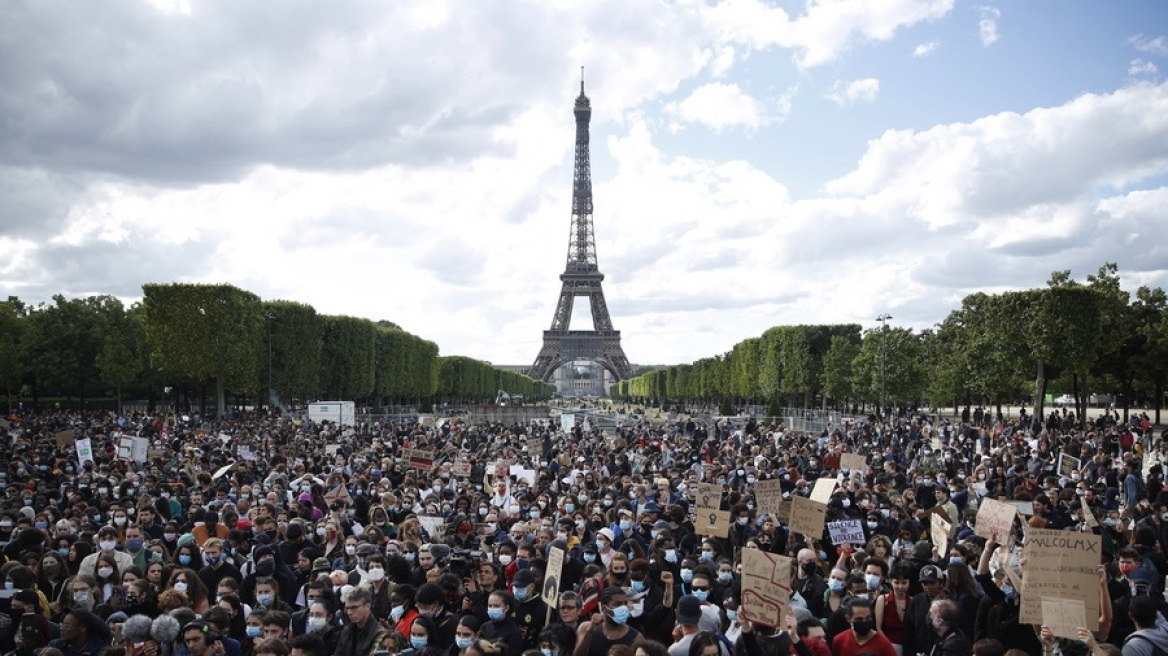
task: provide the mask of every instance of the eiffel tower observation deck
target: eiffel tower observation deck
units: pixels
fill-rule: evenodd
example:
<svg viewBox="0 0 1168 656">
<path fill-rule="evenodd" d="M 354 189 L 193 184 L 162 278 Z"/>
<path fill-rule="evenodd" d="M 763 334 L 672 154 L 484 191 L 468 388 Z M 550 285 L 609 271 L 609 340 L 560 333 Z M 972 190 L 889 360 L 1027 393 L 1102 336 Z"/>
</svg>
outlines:
<svg viewBox="0 0 1168 656">
<path fill-rule="evenodd" d="M 632 377 L 633 371 L 620 343 L 620 332 L 613 328 L 602 288 L 604 277 L 598 266 L 593 219 L 593 200 L 590 168 L 589 125 L 592 111 L 590 100 L 584 93 L 584 83 L 582 78 L 580 92 L 574 103 L 576 129 L 571 224 L 566 266 L 560 277 L 562 286 L 551 327 L 543 333 L 543 345 L 528 374 L 534 379 L 548 381 L 559 367 L 574 361 L 592 361 L 602 366 L 617 380 Z M 572 330 L 570 325 L 576 297 L 587 297 L 594 323 L 591 330 Z"/>
</svg>

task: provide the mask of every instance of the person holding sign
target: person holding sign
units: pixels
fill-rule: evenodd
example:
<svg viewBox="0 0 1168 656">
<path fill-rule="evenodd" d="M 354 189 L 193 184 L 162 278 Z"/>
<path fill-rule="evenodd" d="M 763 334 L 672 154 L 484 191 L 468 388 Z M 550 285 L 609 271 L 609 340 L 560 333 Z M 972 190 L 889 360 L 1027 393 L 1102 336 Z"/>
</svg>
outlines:
<svg viewBox="0 0 1168 656">
<path fill-rule="evenodd" d="M 981 556 L 976 577 L 985 593 L 980 601 L 975 622 L 975 638 L 989 638 L 1019 648 L 1029 654 L 1043 654 L 1042 646 L 1032 627 L 1028 625 L 1020 623 L 1020 597 L 1014 583 L 1000 569 L 1001 579 L 990 574 L 989 563 L 997 545 L 996 539 L 992 537 L 987 540 Z"/>
</svg>

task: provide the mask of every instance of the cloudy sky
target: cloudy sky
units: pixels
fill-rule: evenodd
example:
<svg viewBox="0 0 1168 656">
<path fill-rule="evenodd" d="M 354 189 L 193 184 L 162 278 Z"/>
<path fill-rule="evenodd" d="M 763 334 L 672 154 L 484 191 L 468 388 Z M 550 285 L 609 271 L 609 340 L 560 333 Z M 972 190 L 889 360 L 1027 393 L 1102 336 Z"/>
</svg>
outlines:
<svg viewBox="0 0 1168 656">
<path fill-rule="evenodd" d="M 108 292 L 132 302 L 145 282 L 228 282 L 261 295 L 310 303 L 322 312 L 390 320 L 439 344 L 442 351 L 507 364 L 531 363 L 552 317 L 567 252 L 573 133 L 572 105 L 582 64 L 593 106 L 592 147 L 597 244 L 610 311 L 633 363 L 675 363 L 719 353 L 775 324 L 872 321 L 886 311 L 896 324 L 923 328 L 939 321 L 969 293 L 1042 285 L 1053 270 L 1070 269 L 1079 280 L 1106 261 L 1118 261 L 1127 287 L 1168 284 L 1168 7 L 1162 0 L 1122 2 L 907 0 L 462 0 L 320 2 L 316 0 L 8 0 L 0 4 L 0 293 L 31 301 Z M 573 328 L 589 328 L 588 313 L 575 315 Z"/>
</svg>

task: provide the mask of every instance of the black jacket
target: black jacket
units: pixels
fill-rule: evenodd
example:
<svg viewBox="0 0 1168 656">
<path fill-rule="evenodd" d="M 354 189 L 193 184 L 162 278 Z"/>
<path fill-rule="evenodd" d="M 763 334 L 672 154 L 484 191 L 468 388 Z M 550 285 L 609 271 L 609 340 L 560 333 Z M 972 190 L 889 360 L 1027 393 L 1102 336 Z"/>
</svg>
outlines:
<svg viewBox="0 0 1168 656">
<path fill-rule="evenodd" d="M 959 629 L 951 629 L 943 636 L 938 638 L 931 651 L 929 656 L 969 656 L 972 652 L 971 644 L 965 635 Z"/>
</svg>

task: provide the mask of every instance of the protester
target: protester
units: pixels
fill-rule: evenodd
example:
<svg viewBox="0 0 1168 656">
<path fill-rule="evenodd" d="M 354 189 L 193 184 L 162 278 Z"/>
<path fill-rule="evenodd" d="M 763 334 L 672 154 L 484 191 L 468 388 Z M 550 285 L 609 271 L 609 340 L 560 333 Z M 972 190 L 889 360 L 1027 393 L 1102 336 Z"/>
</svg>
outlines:
<svg viewBox="0 0 1168 656">
<path fill-rule="evenodd" d="M 695 416 L 657 423 L 644 415 L 619 415 L 616 428 L 576 428 L 563 440 L 559 423 L 426 422 L 411 417 L 364 421 L 344 427 L 239 412 L 228 418 L 54 412 L 11 415 L 1 427 L 0 541 L 6 541 L 3 581 L 61 627 L 61 651 L 81 654 L 102 642 L 114 612 L 157 618 L 167 611 L 204 618 L 245 654 L 369 656 L 378 651 L 518 654 L 527 649 L 582 656 L 667 642 L 670 653 L 738 653 L 787 641 L 787 651 L 819 650 L 826 636 L 839 653 L 959 654 L 1004 644 L 1038 654 L 1048 644 L 1069 654 L 1075 641 L 1045 636 L 1022 618 L 1033 601 L 1024 591 L 1026 537 L 1034 530 L 1062 530 L 1095 538 L 1101 546 L 1096 643 L 1136 651 L 1158 628 L 1144 608 L 1168 614 L 1163 598 L 1168 532 L 1168 495 L 1158 462 L 1163 440 L 1142 417 L 1126 422 L 1109 412 L 1082 431 L 1064 416 L 1009 419 L 984 411 L 958 422 L 921 413 L 855 419 L 812 435 L 772 422 Z M 752 575 L 742 564 L 745 549 L 790 558 L 791 621 L 750 622 Z M 810 495 L 820 479 L 830 480 L 824 518 L 852 527 L 848 540 L 836 540 L 826 524 L 818 534 L 801 535 L 758 494 L 760 485 L 775 485 L 785 503 Z M 1005 534 L 981 538 L 977 517 L 986 500 L 1010 501 L 1034 515 L 1016 517 Z M 698 484 L 714 484 L 726 523 L 716 535 L 696 529 Z M 130 435 L 148 442 L 145 461 L 118 457 L 117 441 Z M 94 458 L 78 461 L 76 449 L 55 439 L 65 429 L 90 441 Z M 934 513 L 950 523 L 942 537 L 932 530 Z"/>
</svg>

